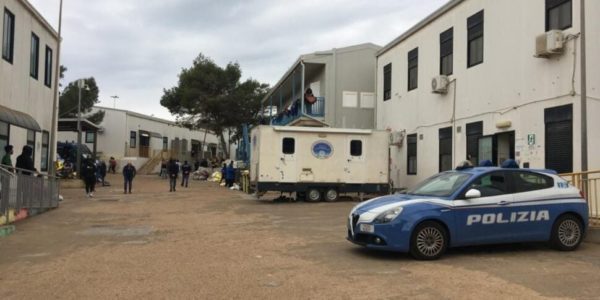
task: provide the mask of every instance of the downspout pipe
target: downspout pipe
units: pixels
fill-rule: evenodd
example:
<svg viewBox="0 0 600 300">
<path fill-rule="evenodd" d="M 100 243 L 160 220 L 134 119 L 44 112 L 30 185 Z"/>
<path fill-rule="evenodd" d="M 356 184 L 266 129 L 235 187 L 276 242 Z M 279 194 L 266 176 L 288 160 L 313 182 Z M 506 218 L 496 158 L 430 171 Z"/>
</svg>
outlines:
<svg viewBox="0 0 600 300">
<path fill-rule="evenodd" d="M 305 111 L 306 111 L 304 106 L 305 106 L 304 102 L 305 84 L 305 65 L 303 61 L 302 60 L 300 61 L 301 67 L 301 99 L 302 115 L 305 115 Z"/>
<path fill-rule="evenodd" d="M 586 60 L 587 62 L 586 53 L 586 30 L 585 7 L 585 0 L 581 0 L 580 5 L 581 37 L 580 35 L 581 47 L 581 96 L 581 171 L 584 172 L 588 171 L 588 148 L 587 125 L 587 79 Z M 584 185 L 585 183 L 587 178 L 584 177 Z"/>
<path fill-rule="evenodd" d="M 63 2 L 64 1 L 60 0 L 59 9 L 58 39 L 57 51 L 56 66 L 54 86 L 54 92 L 52 114 L 52 120 L 50 138 L 50 154 L 48 158 L 46 158 L 50 160 L 48 168 L 48 174 L 54 176 L 56 173 L 56 167 L 54 163 L 56 159 L 57 137 L 58 108 L 59 96 L 59 89 L 58 91 L 60 76 L 60 62 L 61 48 L 62 38 L 61 34 L 62 24 L 62 12 Z"/>
</svg>

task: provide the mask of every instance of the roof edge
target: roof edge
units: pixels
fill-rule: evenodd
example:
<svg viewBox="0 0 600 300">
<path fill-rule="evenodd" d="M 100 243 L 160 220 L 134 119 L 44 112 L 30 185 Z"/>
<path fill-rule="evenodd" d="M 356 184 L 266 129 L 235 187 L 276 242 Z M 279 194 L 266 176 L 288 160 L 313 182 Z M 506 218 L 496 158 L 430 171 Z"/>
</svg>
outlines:
<svg viewBox="0 0 600 300">
<path fill-rule="evenodd" d="M 35 16 L 42 25 L 42 26 L 46 28 L 55 39 L 59 42 L 59 37 L 58 33 L 41 14 L 29 1 L 25 0 L 20 0 L 19 2 L 34 16 Z"/>
</svg>

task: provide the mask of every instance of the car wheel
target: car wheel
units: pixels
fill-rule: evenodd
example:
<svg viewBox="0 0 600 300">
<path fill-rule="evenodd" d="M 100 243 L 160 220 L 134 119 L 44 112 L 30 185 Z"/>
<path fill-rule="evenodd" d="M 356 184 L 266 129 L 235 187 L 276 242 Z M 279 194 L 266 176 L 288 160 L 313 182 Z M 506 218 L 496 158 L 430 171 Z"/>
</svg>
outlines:
<svg viewBox="0 0 600 300">
<path fill-rule="evenodd" d="M 413 232 L 411 239 L 410 250 L 410 254 L 415 258 L 421 260 L 434 260 L 439 258 L 446 250 L 448 242 L 446 229 L 443 226 L 436 222 L 431 221 L 427 221 L 418 225 Z"/>
<path fill-rule="evenodd" d="M 578 218 L 573 215 L 568 214 L 562 216 L 554 223 L 550 241 L 553 247 L 561 251 L 570 251 L 575 250 L 579 246 L 583 239 L 584 230 L 581 222 Z"/>
<path fill-rule="evenodd" d="M 309 202 L 319 202 L 321 199 L 321 193 L 319 190 L 315 189 L 309 189 L 306 194 L 306 200 Z"/>
<path fill-rule="evenodd" d="M 338 200 L 339 196 L 339 194 L 337 190 L 332 188 L 330 189 L 328 189 L 325 193 L 325 200 L 328 202 L 334 202 Z"/>
</svg>

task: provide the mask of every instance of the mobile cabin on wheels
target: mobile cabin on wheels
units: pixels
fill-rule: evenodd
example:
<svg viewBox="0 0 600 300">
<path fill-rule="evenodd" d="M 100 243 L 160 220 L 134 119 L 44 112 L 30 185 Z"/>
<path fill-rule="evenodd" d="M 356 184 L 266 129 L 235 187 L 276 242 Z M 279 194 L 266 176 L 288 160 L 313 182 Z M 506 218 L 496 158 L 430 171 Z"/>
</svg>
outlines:
<svg viewBox="0 0 600 300">
<path fill-rule="evenodd" d="M 298 198 L 304 198 L 308 201 L 315 202 L 322 200 L 329 201 L 336 201 L 341 193 L 387 193 L 389 189 L 388 159 L 389 155 L 389 132 L 372 130 L 306 127 L 258 126 L 251 131 L 251 140 L 250 181 L 253 188 L 259 196 L 269 191 L 294 192 Z"/>
</svg>

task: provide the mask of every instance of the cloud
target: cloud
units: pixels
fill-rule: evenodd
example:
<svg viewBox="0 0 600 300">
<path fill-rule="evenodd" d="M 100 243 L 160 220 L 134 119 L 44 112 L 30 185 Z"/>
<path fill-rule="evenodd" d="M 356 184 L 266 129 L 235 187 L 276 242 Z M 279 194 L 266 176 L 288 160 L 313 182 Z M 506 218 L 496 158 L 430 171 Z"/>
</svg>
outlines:
<svg viewBox="0 0 600 300">
<path fill-rule="evenodd" d="M 448 1 L 446 0 L 357 0 L 303 1 L 281 0 L 127 0 L 106 0 L 102 1 L 64 0 L 62 64 L 68 67 L 65 80 L 71 81 L 81 77 L 94 76 L 98 83 L 102 105 L 113 106 L 111 95 L 118 95 L 117 107 L 171 119 L 169 112 L 159 104 L 163 89 L 176 85 L 178 72 L 183 68 L 188 67 L 200 52 L 222 65 L 232 61 L 240 63 L 245 78 L 249 77 L 274 85 L 300 54 L 368 42 L 385 45 L 411 26 Z M 53 26 L 58 27 L 58 0 L 29 0 Z"/>
</svg>

